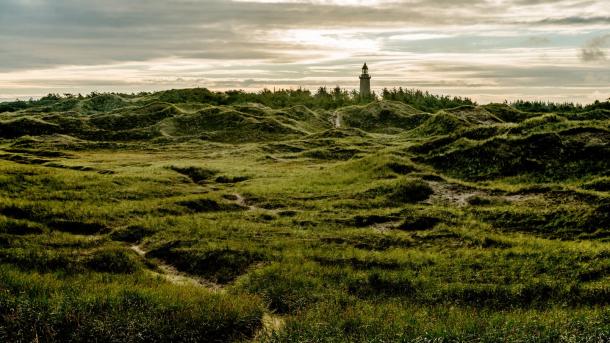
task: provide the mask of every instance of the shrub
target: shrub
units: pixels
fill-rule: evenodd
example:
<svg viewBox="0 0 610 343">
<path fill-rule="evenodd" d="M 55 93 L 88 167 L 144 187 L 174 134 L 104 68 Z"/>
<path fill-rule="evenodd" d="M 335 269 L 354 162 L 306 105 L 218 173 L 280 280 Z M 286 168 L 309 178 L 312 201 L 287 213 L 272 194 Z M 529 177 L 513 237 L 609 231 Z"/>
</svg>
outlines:
<svg viewBox="0 0 610 343">
<path fill-rule="evenodd" d="M 434 192 L 432 188 L 425 182 L 420 180 L 408 179 L 403 179 L 395 186 L 394 190 L 388 197 L 388 199 L 395 202 L 408 203 L 413 203 L 423 201 L 429 198 Z"/>
<path fill-rule="evenodd" d="M 434 228 L 434 226 L 440 222 L 440 219 L 434 217 L 428 216 L 411 216 L 406 218 L 402 224 L 398 228 L 402 230 L 416 231 L 421 230 L 428 230 Z"/>
<path fill-rule="evenodd" d="M 125 228 L 117 229 L 111 233 L 111 237 L 113 240 L 134 243 L 141 241 L 144 238 L 153 234 L 155 232 L 152 229 L 137 225 L 133 225 Z"/>
<path fill-rule="evenodd" d="M 188 167 L 171 166 L 170 169 L 187 176 L 194 182 L 197 183 L 210 179 L 218 173 L 216 170 L 199 167 L 192 166 Z"/>
<path fill-rule="evenodd" d="M 122 273 L 132 273 L 138 269 L 138 265 L 124 249 L 109 249 L 96 252 L 87 259 L 86 266 L 91 269 L 99 272 Z"/>
</svg>

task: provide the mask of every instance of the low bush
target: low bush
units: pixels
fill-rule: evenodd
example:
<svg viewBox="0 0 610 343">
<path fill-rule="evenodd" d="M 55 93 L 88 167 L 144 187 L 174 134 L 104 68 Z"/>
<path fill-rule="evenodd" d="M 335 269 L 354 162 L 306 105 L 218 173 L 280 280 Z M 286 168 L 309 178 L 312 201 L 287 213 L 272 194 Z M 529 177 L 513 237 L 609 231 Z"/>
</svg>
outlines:
<svg viewBox="0 0 610 343">
<path fill-rule="evenodd" d="M 121 273 L 132 273 L 139 269 L 139 264 L 134 261 L 133 254 L 128 252 L 123 249 L 117 249 L 106 249 L 94 252 L 91 256 L 89 256 L 85 264 L 89 268 L 98 272 Z"/>
<path fill-rule="evenodd" d="M 390 201 L 402 203 L 414 203 L 426 200 L 434 193 L 433 189 L 429 185 L 429 184 L 423 181 L 414 179 L 403 179 L 394 187 L 392 192 L 387 196 Z"/>
</svg>

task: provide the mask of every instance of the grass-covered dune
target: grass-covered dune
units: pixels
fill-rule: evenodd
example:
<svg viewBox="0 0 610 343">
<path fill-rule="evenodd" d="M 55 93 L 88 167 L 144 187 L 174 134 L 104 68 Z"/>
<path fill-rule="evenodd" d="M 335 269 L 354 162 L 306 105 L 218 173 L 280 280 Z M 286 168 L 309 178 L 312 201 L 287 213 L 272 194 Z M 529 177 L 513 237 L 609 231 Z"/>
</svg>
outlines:
<svg viewBox="0 0 610 343">
<path fill-rule="evenodd" d="M 0 341 L 243 342 L 606 342 L 610 337 L 610 104 L 600 103 L 583 107 L 533 103 L 477 105 L 457 98 L 435 98 L 417 93 L 388 92 L 383 100 L 364 102 L 341 93 L 308 95 L 301 91 L 251 94 L 240 92 L 214 93 L 202 88 L 130 95 L 49 96 L 37 101 L 0 103 Z"/>
</svg>

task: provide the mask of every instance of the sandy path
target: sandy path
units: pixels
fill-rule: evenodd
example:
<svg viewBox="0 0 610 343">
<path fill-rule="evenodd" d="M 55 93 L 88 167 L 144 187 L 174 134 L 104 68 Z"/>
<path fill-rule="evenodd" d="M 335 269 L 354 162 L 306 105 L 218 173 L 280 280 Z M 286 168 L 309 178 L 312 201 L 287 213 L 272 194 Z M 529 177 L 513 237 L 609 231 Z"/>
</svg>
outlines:
<svg viewBox="0 0 610 343">
<path fill-rule="evenodd" d="M 331 117 L 331 121 L 334 127 L 334 128 L 338 129 L 341 128 L 341 116 L 339 113 L 335 112 Z"/>
<path fill-rule="evenodd" d="M 220 292 L 224 291 L 222 286 L 197 277 L 191 276 L 187 274 L 179 272 L 176 268 L 159 260 L 155 260 L 157 266 L 163 272 L 150 271 L 153 275 L 159 276 L 174 284 L 181 285 L 190 285 L 205 288 L 214 292 Z M 139 245 L 133 245 L 129 248 L 143 258 L 146 259 L 146 253 Z"/>
</svg>

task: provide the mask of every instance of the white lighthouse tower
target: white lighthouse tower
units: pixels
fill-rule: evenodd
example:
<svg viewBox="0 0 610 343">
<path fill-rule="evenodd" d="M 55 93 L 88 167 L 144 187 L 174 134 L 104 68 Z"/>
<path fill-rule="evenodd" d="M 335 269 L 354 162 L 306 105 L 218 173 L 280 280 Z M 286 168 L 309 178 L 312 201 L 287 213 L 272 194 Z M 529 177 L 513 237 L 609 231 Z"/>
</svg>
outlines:
<svg viewBox="0 0 610 343">
<path fill-rule="evenodd" d="M 362 73 L 359 78 L 360 80 L 360 97 L 363 99 L 370 98 L 371 94 L 371 90 L 370 85 L 371 76 L 368 73 L 368 68 L 366 62 L 365 62 L 362 68 Z"/>
</svg>

